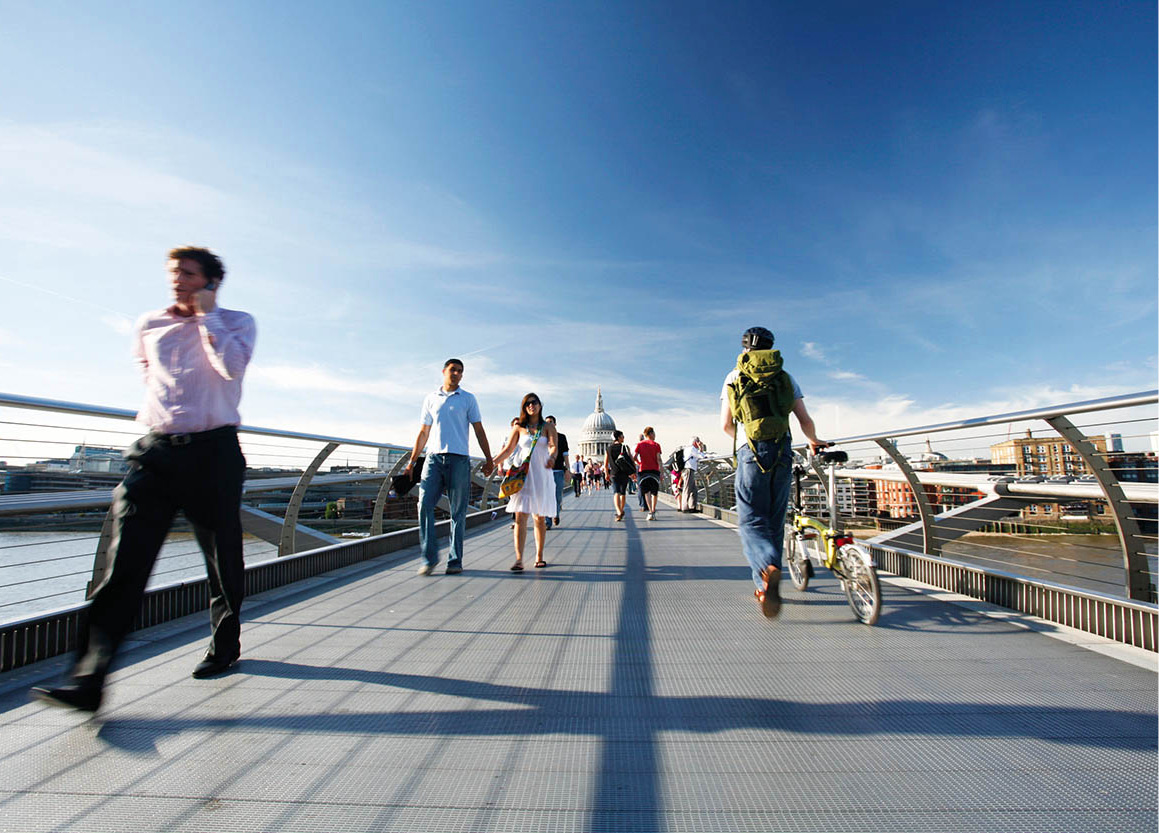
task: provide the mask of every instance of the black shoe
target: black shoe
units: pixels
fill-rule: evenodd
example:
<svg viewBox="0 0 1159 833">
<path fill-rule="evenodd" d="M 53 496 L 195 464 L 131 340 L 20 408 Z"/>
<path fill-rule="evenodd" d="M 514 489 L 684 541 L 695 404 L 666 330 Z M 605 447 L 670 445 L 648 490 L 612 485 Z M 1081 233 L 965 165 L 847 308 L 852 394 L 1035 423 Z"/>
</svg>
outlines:
<svg viewBox="0 0 1159 833">
<path fill-rule="evenodd" d="M 450 575 L 459 574 L 463 572 L 463 569 L 461 561 L 449 561 L 446 567 L 445 574 Z"/>
<path fill-rule="evenodd" d="M 90 686 L 73 685 L 62 686 L 58 688 L 34 687 L 30 690 L 30 696 L 35 699 L 57 707 L 70 708 L 87 712 L 94 712 L 98 710 L 102 697 L 101 689 Z"/>
<path fill-rule="evenodd" d="M 193 669 L 192 677 L 198 679 L 203 679 L 213 677 L 222 673 L 238 661 L 238 657 L 226 658 L 220 659 L 208 656 Z"/>
</svg>

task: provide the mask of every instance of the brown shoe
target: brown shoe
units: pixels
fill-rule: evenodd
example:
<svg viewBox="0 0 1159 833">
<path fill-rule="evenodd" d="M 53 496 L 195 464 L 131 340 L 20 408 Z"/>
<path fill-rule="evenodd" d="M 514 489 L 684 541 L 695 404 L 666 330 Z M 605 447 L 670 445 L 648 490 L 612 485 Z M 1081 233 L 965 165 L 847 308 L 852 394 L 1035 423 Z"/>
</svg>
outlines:
<svg viewBox="0 0 1159 833">
<path fill-rule="evenodd" d="M 775 618 L 781 611 L 781 599 L 779 591 L 779 584 L 781 577 L 781 570 L 771 565 L 763 570 L 761 576 L 764 583 L 764 589 L 757 591 L 757 597 L 763 614 L 768 618 Z"/>
</svg>

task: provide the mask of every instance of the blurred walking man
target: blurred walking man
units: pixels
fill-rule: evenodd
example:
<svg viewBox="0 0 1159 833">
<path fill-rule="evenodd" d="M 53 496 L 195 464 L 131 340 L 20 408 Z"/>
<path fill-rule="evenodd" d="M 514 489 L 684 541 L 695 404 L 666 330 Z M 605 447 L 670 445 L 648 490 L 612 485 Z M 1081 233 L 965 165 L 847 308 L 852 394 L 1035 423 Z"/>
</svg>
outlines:
<svg viewBox="0 0 1159 833">
<path fill-rule="evenodd" d="M 69 684 L 59 688 L 33 688 L 33 696 L 53 704 L 94 712 L 99 707 L 106 678 L 118 648 L 138 612 L 149 575 L 178 509 L 192 524 L 206 561 L 210 593 L 211 640 L 204 658 L 192 671 L 195 678 L 211 677 L 228 669 L 240 656 L 240 609 L 245 591 L 240 506 L 245 463 L 237 438 L 242 381 L 254 348 L 256 333 L 255 320 L 247 313 L 218 307 L 216 294 L 225 274 L 221 260 L 206 248 L 186 247 L 170 251 L 167 268 L 174 304 L 141 317 L 134 330 L 133 353 L 143 372 L 146 391 L 144 404 L 137 417 L 150 431 L 126 450 L 130 470 L 113 495 L 114 528 L 110 546 L 108 570 L 92 598 Z"/>
</svg>

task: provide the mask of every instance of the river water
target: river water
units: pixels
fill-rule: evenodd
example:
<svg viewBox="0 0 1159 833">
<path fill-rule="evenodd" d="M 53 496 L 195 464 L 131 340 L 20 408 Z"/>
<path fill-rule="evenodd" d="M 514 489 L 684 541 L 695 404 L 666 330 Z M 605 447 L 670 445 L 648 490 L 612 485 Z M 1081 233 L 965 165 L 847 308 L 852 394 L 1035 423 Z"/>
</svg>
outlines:
<svg viewBox="0 0 1159 833">
<path fill-rule="evenodd" d="M 95 552 L 99 536 L 94 532 L 6 532 L 0 532 L 0 624 L 83 603 L 87 584 L 91 578 Z M 167 540 L 154 567 L 149 588 L 176 581 L 205 577 L 204 558 L 191 534 L 175 532 Z M 248 565 L 276 558 L 277 545 L 246 535 L 243 542 L 244 559 Z"/>
</svg>

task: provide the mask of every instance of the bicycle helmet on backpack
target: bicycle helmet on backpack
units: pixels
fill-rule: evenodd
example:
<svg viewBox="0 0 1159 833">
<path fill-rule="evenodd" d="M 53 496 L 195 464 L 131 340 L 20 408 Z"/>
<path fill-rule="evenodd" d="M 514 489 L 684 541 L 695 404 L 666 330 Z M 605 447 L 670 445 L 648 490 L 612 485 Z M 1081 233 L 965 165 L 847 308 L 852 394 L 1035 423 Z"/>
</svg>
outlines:
<svg viewBox="0 0 1159 833">
<path fill-rule="evenodd" d="M 742 338 L 742 347 L 746 349 L 771 349 L 774 343 L 774 336 L 772 332 L 764 327 L 757 326 L 750 328 L 743 333 Z"/>
</svg>

